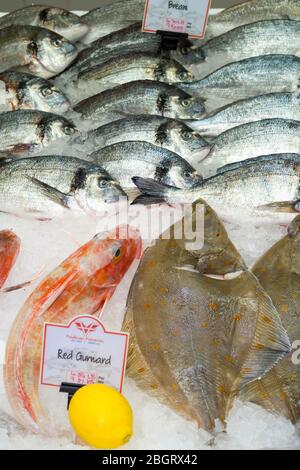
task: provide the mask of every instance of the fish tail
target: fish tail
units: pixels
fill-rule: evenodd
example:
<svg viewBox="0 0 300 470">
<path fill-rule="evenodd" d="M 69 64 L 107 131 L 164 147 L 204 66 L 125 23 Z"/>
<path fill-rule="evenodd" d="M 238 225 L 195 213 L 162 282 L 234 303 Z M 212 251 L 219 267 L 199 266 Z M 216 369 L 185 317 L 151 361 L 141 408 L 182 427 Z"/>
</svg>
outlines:
<svg viewBox="0 0 300 470">
<path fill-rule="evenodd" d="M 150 178 L 143 178 L 135 176 L 132 180 L 142 194 L 135 198 L 132 204 L 141 204 L 145 205 L 156 204 L 160 203 L 167 202 L 167 192 L 170 187 L 173 190 L 177 190 L 177 188 L 160 183 Z"/>
</svg>

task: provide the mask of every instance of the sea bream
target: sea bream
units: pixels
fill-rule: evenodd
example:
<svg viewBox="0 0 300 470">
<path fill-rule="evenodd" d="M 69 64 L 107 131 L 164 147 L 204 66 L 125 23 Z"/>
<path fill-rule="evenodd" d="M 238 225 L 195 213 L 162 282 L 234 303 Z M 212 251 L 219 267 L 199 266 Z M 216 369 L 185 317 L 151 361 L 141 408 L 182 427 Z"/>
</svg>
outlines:
<svg viewBox="0 0 300 470">
<path fill-rule="evenodd" d="M 65 113 L 70 107 L 70 102 L 61 90 L 51 82 L 45 79 L 25 73 L 10 71 L 0 73 L 0 111 L 13 111 L 19 109 L 27 109 L 44 111 L 49 112 L 54 112 L 58 114 Z"/>
<path fill-rule="evenodd" d="M 89 25 L 90 29 L 89 33 L 83 38 L 83 42 L 86 44 L 90 43 L 101 37 L 128 26 L 139 21 L 142 21 L 145 5 L 144 0 L 119 0 L 109 4 L 107 4 L 91 10 L 83 16 L 83 20 Z"/>
<path fill-rule="evenodd" d="M 119 85 L 138 80 L 149 80 L 158 81 L 170 84 L 180 81 L 186 82 L 190 81 L 194 78 L 192 74 L 176 61 L 164 58 L 154 54 L 148 54 L 136 52 L 110 59 L 99 65 L 83 71 L 78 74 L 78 78 L 75 83 L 75 92 L 78 87 L 80 94 L 88 97 Z M 69 94 L 74 92 L 70 89 Z"/>
<path fill-rule="evenodd" d="M 161 36 L 156 34 L 146 34 L 141 31 L 142 22 L 139 22 L 100 38 L 92 43 L 86 48 L 79 52 L 78 56 L 74 64 L 64 74 L 63 79 L 70 77 L 77 77 L 80 72 L 101 64 L 107 60 L 131 53 L 135 52 L 150 53 L 158 55 L 162 52 L 163 45 Z M 177 50 L 178 61 L 180 62 L 182 58 L 181 47 L 189 47 L 192 43 L 186 39 L 181 39 L 179 43 Z"/>
<path fill-rule="evenodd" d="M 180 88 L 191 94 L 201 98 L 205 103 L 206 112 L 211 112 L 216 110 L 223 106 L 236 102 L 236 101 L 268 93 L 283 92 L 296 92 L 299 90 L 300 68 L 300 58 L 289 55 L 278 55 L 270 55 L 254 57 L 226 65 L 202 79 L 189 83 L 181 83 L 175 84 Z"/>
<path fill-rule="evenodd" d="M 33 110 L 18 110 L 15 111 L 0 113 L 0 152 L 18 156 L 30 152 L 36 152 L 41 150 L 56 141 L 61 141 L 70 142 L 77 131 L 75 124 L 64 117 L 56 114 Z"/>
<path fill-rule="evenodd" d="M 10 26 L 21 25 L 39 26 L 40 27 L 51 30 L 63 36 L 69 40 L 75 42 L 81 39 L 89 30 L 89 28 L 85 21 L 80 17 L 69 11 L 62 8 L 40 5 L 30 5 L 11 12 L 5 15 L 0 18 L 0 28 L 5 28 Z"/>
<path fill-rule="evenodd" d="M 203 159 L 199 163 L 201 169 L 211 172 L 226 165 L 237 162 L 265 155 L 289 153 L 300 154 L 300 121 L 280 119 L 267 119 L 241 125 L 228 130 L 216 137 L 210 141 L 211 149 Z"/>
<path fill-rule="evenodd" d="M 74 44 L 58 34 L 46 29 L 35 26 L 23 26 L 17 25 L 0 29 L 0 73 L 9 69 L 15 69 L 26 72 L 45 78 L 49 78 L 60 73 L 71 64 L 77 55 L 77 49 Z"/>
<path fill-rule="evenodd" d="M 185 190 L 164 185 L 153 180 L 136 177 L 133 180 L 142 193 L 134 202 L 144 204 L 152 204 L 166 202 L 171 204 L 192 203 L 200 197 L 204 199 L 216 210 L 223 214 L 227 212 L 238 219 L 242 213 L 257 214 L 261 216 L 275 215 L 279 212 L 278 216 L 282 217 L 282 213 L 296 213 L 300 211 L 300 155 L 294 154 L 264 156 L 236 163 L 223 168 L 218 174 L 204 180 L 194 189 Z"/>
<path fill-rule="evenodd" d="M 147 142 L 131 141 L 116 143 L 96 151 L 89 156 L 95 163 L 99 165 L 120 182 L 122 188 L 126 189 L 135 188 L 132 177 L 137 174 L 144 177 L 150 177 L 163 183 L 183 188 L 192 188 L 197 186 L 203 177 L 184 159 L 175 153 L 163 148 L 158 147 Z"/>
<path fill-rule="evenodd" d="M 159 82 L 146 80 L 144 81 L 136 81 L 116 87 L 86 99 L 78 103 L 74 107 L 74 111 L 80 114 L 83 119 L 97 122 L 98 125 L 102 125 L 130 115 L 145 114 L 162 116 L 172 118 L 188 120 L 193 119 L 201 119 L 205 114 L 205 108 L 201 99 L 196 98 L 174 86 Z"/>
<path fill-rule="evenodd" d="M 236 28 L 222 35 L 210 40 L 200 47 L 194 46 L 190 46 L 190 53 L 183 59 L 179 52 L 174 54 L 174 58 L 178 58 L 184 65 L 190 69 L 197 78 L 201 78 L 224 66 L 247 58 L 261 56 L 271 54 L 285 54 L 294 55 L 300 57 L 300 21 L 288 20 L 281 20 L 270 20 L 257 22 Z"/>
<path fill-rule="evenodd" d="M 5 383 L 7 394 L 13 410 L 18 421 L 32 431 L 49 435 L 52 431 L 55 436 L 60 432 L 56 429 L 51 428 L 51 420 L 39 396 L 40 369 L 41 361 L 43 330 L 45 322 L 51 322 L 63 324 L 69 324 L 74 317 L 74 312 L 78 315 L 99 315 L 135 259 L 140 256 L 141 248 L 141 240 L 137 231 L 128 226 L 118 226 L 110 233 L 98 234 L 71 254 L 43 279 L 26 300 L 15 320 L 7 341 L 5 368 Z"/>
<path fill-rule="evenodd" d="M 283 325 L 286 330 L 293 348 L 292 352 L 281 361 L 267 374 L 260 380 L 254 382 L 242 390 L 241 396 L 244 400 L 253 402 L 277 414 L 284 416 L 296 424 L 300 418 L 300 370 L 298 362 L 297 346 L 299 347 L 300 329 L 299 298 L 300 264 L 300 216 L 297 216 L 289 226 L 287 235 L 270 248 L 252 267 L 252 271 L 269 296 L 280 315 Z"/>
<path fill-rule="evenodd" d="M 217 136 L 228 130 L 241 125 L 256 121 L 276 118 L 281 119 L 300 121 L 300 95 L 298 91 L 294 93 L 274 93 L 252 97 L 247 99 L 238 101 L 234 103 L 224 107 L 197 121 L 189 122 L 189 126 L 193 128 L 203 136 Z"/>
<path fill-rule="evenodd" d="M 142 115 L 137 115 L 114 121 L 89 132 L 83 140 L 84 146 L 90 146 L 99 149 L 119 142 L 130 141 L 144 141 L 171 151 L 180 155 L 192 164 L 195 159 L 200 159 L 207 154 L 210 148 L 208 143 L 196 132 L 192 130 L 189 126 L 181 121 L 160 116 Z"/>
<path fill-rule="evenodd" d="M 210 15 L 205 36 L 205 40 L 221 35 L 237 27 L 262 20 L 273 19 L 283 19 L 300 20 L 300 5 L 299 0 L 249 0 L 226 9 L 215 15 Z"/>
<path fill-rule="evenodd" d="M 120 198 L 126 199 L 126 195 L 117 181 L 112 178 L 105 170 L 98 165 L 72 157 L 52 155 L 48 156 L 34 157 L 19 159 L 12 158 L 0 159 L 0 212 L 10 213 L 23 217 L 45 220 L 60 216 L 70 211 L 80 215 L 88 214 L 94 216 L 101 213 L 110 204 L 118 202 Z"/>
<path fill-rule="evenodd" d="M 130 332 L 130 339 L 127 366 L 127 375 L 136 381 L 138 386 L 186 418 L 194 421 L 209 433 L 226 426 L 226 420 L 239 390 L 252 381 L 262 376 L 290 351 L 290 344 L 277 312 L 268 296 L 252 273 L 246 271 L 239 254 L 230 241 L 224 227 L 213 210 L 199 199 L 193 206 L 192 218 L 177 223 L 145 251 L 131 286 L 127 302 L 127 308 L 122 330 Z M 185 233 L 184 227 L 196 226 L 198 212 L 198 230 L 203 229 L 204 244 L 193 241 Z M 234 273 L 231 279 L 223 279 L 223 273 Z M 175 234 L 180 233 L 179 228 L 184 236 L 178 239 Z M 207 273 L 212 273 L 214 277 L 208 277 Z"/>
</svg>

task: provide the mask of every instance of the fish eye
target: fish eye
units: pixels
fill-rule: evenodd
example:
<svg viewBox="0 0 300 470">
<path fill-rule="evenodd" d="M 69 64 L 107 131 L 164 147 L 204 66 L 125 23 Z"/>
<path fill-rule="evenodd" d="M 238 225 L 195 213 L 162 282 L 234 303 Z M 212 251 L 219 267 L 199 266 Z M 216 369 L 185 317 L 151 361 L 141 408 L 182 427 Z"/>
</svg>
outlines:
<svg viewBox="0 0 300 470">
<path fill-rule="evenodd" d="M 63 40 L 57 37 L 56 37 L 52 39 L 51 42 L 54 47 L 60 47 L 62 45 L 63 41 Z"/>
<path fill-rule="evenodd" d="M 38 47 L 36 42 L 35 41 L 31 41 L 28 45 L 28 51 L 29 51 L 34 55 L 36 55 L 38 52 Z"/>
<path fill-rule="evenodd" d="M 49 96 L 53 94 L 54 90 L 52 88 L 48 87 L 44 88 L 41 91 L 42 95 L 45 96 Z"/>
<path fill-rule="evenodd" d="M 190 51 L 190 49 L 188 47 L 184 46 L 182 47 L 181 48 L 181 53 L 184 55 L 188 55 Z"/>
<path fill-rule="evenodd" d="M 191 103 L 190 104 L 190 100 L 186 99 L 185 99 L 181 101 L 182 106 L 187 108 L 188 107 L 189 107 Z"/>
<path fill-rule="evenodd" d="M 189 78 L 190 74 L 186 71 L 181 71 L 179 74 L 180 81 L 181 80 L 185 80 Z"/>
<path fill-rule="evenodd" d="M 183 174 L 185 178 L 189 179 L 190 178 L 192 177 L 192 173 L 188 170 L 185 170 Z"/>
<path fill-rule="evenodd" d="M 63 130 L 65 131 L 63 132 L 67 135 L 71 135 L 74 134 L 75 130 L 74 128 L 69 126 L 65 126 Z"/>
<path fill-rule="evenodd" d="M 100 188 L 107 188 L 110 184 L 109 180 L 104 179 L 100 179 L 98 184 Z"/>
<path fill-rule="evenodd" d="M 181 135 L 182 135 L 183 140 L 188 141 L 186 140 L 190 140 L 192 135 L 191 132 L 184 130 L 186 131 L 183 131 Z"/>
<path fill-rule="evenodd" d="M 115 253 L 114 257 L 117 258 L 119 258 L 121 254 L 121 250 L 119 247 Z"/>
</svg>

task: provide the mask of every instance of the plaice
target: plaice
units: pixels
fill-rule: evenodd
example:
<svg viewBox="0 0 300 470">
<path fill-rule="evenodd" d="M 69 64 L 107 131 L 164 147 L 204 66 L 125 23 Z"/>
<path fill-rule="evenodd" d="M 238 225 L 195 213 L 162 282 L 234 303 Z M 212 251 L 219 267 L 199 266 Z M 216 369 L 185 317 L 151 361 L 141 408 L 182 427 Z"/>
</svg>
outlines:
<svg viewBox="0 0 300 470">
<path fill-rule="evenodd" d="M 209 431 L 214 431 L 217 419 L 225 424 L 235 396 L 244 385 L 260 377 L 290 350 L 290 344 L 277 312 L 269 298 L 252 273 L 244 271 L 231 280 L 222 280 L 209 277 L 204 273 L 224 274 L 216 248 L 220 239 L 220 258 L 227 261 L 226 272 L 235 271 L 242 263 L 240 256 L 229 240 L 226 232 L 215 212 L 205 205 L 206 212 L 204 234 L 205 243 L 202 249 L 190 251 L 184 247 L 183 240 L 178 241 L 174 237 L 167 240 L 162 237 L 151 247 L 146 250 L 132 284 L 129 295 L 123 329 L 131 334 L 127 373 L 138 385 L 187 418 L 194 420 L 202 427 Z M 198 201 L 192 206 L 195 212 L 197 205 Z M 190 269 L 177 269 L 186 266 Z M 199 263 L 201 259 L 209 262 Z M 225 250 L 230 252 L 229 259 Z"/>
<path fill-rule="evenodd" d="M 291 344 L 300 339 L 300 315 L 299 311 L 300 299 L 299 285 L 300 275 L 300 219 L 298 215 L 289 227 L 287 235 L 279 241 L 257 261 L 252 270 L 272 300 L 280 315 L 283 324 L 287 331 Z M 281 361 L 262 379 L 251 384 L 242 391 L 242 398 L 258 404 L 276 413 L 283 415 L 295 423 L 300 419 L 300 366 L 293 362 L 293 353 L 290 353 Z"/>
</svg>

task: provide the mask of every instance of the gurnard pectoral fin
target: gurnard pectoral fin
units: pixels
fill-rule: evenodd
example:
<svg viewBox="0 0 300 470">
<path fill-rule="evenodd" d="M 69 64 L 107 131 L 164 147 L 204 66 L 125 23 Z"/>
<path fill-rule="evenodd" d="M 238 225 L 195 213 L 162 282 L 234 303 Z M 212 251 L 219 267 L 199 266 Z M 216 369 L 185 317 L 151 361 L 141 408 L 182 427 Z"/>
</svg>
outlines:
<svg viewBox="0 0 300 470">
<path fill-rule="evenodd" d="M 68 203 L 70 195 L 63 193 L 57 189 L 33 177 L 27 176 L 28 179 L 40 190 L 43 195 L 50 199 L 54 202 L 64 207 L 65 208 L 69 208 L 69 203 Z"/>
</svg>

